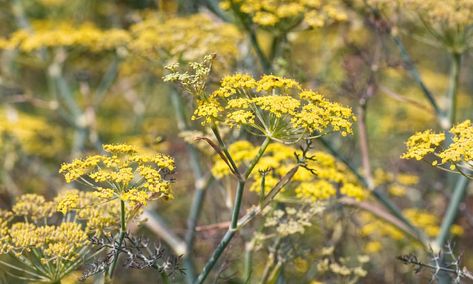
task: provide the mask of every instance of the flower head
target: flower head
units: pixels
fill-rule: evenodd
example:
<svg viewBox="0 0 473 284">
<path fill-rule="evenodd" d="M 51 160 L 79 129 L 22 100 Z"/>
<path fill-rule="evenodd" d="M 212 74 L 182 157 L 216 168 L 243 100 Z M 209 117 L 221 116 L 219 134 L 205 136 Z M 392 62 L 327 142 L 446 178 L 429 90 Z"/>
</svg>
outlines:
<svg viewBox="0 0 473 284">
<path fill-rule="evenodd" d="M 117 145 L 104 145 L 105 154 L 89 156 L 83 159 L 79 159 L 62 165 L 60 171 L 65 177 L 67 182 L 77 180 L 93 187 L 95 195 L 105 200 L 120 199 L 134 205 L 146 205 L 148 201 L 160 198 L 168 199 L 172 197 L 170 186 L 171 183 L 170 176 L 174 171 L 174 162 L 172 158 L 163 154 L 156 154 L 152 155 L 139 153 L 135 147 L 129 145 L 119 144 Z M 63 210 L 72 203 L 71 198 L 64 200 L 61 204 Z"/>
</svg>

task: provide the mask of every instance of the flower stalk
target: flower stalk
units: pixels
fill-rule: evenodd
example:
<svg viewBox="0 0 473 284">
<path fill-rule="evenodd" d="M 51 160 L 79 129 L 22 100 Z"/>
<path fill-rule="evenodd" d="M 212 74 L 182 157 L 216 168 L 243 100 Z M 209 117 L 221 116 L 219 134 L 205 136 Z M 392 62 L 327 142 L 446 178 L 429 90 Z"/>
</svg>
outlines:
<svg viewBox="0 0 473 284">
<path fill-rule="evenodd" d="M 251 162 L 243 175 L 244 176 L 237 176 L 238 180 L 231 220 L 230 226 L 229 228 L 205 265 L 201 273 L 197 278 L 195 283 L 203 283 L 230 242 L 234 236 L 238 229 L 239 214 L 242 202 L 245 185 L 248 178 L 256 165 L 264 153 L 271 141 L 270 137 L 266 137 L 257 154 Z M 234 165 L 236 173 L 239 173 L 237 168 L 226 148 L 216 128 L 213 128 L 216 137 L 219 142 L 220 146 L 226 154 L 230 161 Z"/>
<path fill-rule="evenodd" d="M 114 271 L 117 265 L 120 253 L 120 250 L 122 246 L 124 238 L 126 234 L 126 211 L 125 202 L 122 200 L 120 200 L 120 230 L 119 234 L 118 247 L 116 248 L 116 252 L 113 260 L 109 270 L 109 277 L 112 278 L 113 276 Z"/>
</svg>

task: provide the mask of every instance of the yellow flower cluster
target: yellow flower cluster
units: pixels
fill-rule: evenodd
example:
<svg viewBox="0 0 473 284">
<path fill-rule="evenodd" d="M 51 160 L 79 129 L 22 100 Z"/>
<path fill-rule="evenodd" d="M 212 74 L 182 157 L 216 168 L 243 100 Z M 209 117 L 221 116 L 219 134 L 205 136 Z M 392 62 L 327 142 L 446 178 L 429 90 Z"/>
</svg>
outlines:
<svg viewBox="0 0 473 284">
<path fill-rule="evenodd" d="M 405 234 L 394 226 L 379 219 L 367 212 L 363 212 L 360 217 L 364 224 L 361 229 L 361 234 L 364 236 L 369 237 L 375 240 L 379 240 L 383 237 L 387 237 L 399 241 L 405 239 Z M 439 220 L 435 215 L 424 210 L 411 208 L 403 210 L 404 216 L 415 226 L 425 232 L 428 237 L 436 237 L 440 231 Z M 381 249 L 382 245 L 377 241 L 372 243 L 368 242 L 366 249 L 370 252 L 375 252 Z M 451 233 L 455 235 L 462 235 L 463 231 L 462 227 L 458 225 L 453 225 L 451 228 Z"/>
<path fill-rule="evenodd" d="M 419 181 L 419 177 L 415 175 L 404 173 L 400 173 L 396 175 L 390 172 L 387 172 L 381 169 L 376 169 L 374 172 L 374 183 L 376 187 L 382 186 L 387 188 L 387 192 L 394 196 L 401 197 L 405 196 L 408 190 L 413 188 L 413 186 L 417 185 Z"/>
<path fill-rule="evenodd" d="M 438 218 L 434 215 L 426 211 L 410 208 L 412 209 L 407 209 L 403 211 L 403 214 L 411 221 L 413 225 L 419 228 L 423 229 L 427 236 L 432 237 L 437 236 L 440 230 L 439 222 Z M 455 235 L 462 235 L 463 231 L 462 227 L 458 225 L 453 225 L 451 228 L 451 233 Z"/>
<path fill-rule="evenodd" d="M 265 28 L 272 27 L 277 27 L 285 29 L 292 27 L 302 22 L 311 27 L 321 27 L 336 22 L 347 21 L 347 13 L 341 7 L 339 1 L 303 0 L 281 0 L 277 1 L 271 0 L 225 0 L 221 2 L 221 7 L 225 10 L 233 10 L 238 13 L 243 13 L 250 17 L 254 23 Z"/>
<path fill-rule="evenodd" d="M 51 217 L 55 212 L 54 203 L 52 202 L 46 201 L 44 197 L 36 194 L 25 194 L 18 197 L 15 204 L 12 208 L 12 212 L 17 216 L 22 216 L 25 218 L 30 218 L 34 221 L 36 221 Z"/>
<path fill-rule="evenodd" d="M 434 40 L 448 49 L 452 52 L 457 53 L 462 53 L 471 47 L 471 41 L 473 38 L 471 31 L 471 27 L 473 23 L 473 0 L 445 0 L 441 1 L 435 0 L 401 0 L 401 11 L 410 11 L 418 16 L 423 26 L 432 36 Z"/>
<path fill-rule="evenodd" d="M 87 192 L 76 190 L 67 190 L 57 196 L 54 200 L 54 205 L 56 210 L 69 218 L 72 216 L 75 220 L 85 223 L 85 231 L 91 235 L 107 235 L 117 230 L 118 228 L 118 221 L 117 217 L 120 213 L 120 207 L 119 200 L 113 200 L 105 203 L 103 199 L 97 192 Z M 126 216 L 132 217 L 138 214 L 132 214 L 133 206 L 128 206 Z"/>
<path fill-rule="evenodd" d="M 186 17 L 176 17 L 167 19 L 163 19 L 155 16 L 148 17 L 141 21 L 131 26 L 130 31 L 133 40 L 129 45 L 129 49 L 133 54 L 152 59 L 161 58 L 163 57 L 167 59 L 172 58 L 187 61 L 192 61 L 202 57 L 206 54 L 217 53 L 222 57 L 227 58 L 235 58 L 238 53 L 237 47 L 241 37 L 238 31 L 233 25 L 216 22 L 209 17 L 203 14 L 198 14 Z"/>
<path fill-rule="evenodd" d="M 61 152 L 64 147 L 63 138 L 59 129 L 53 126 L 42 118 L 33 116 L 10 109 L 0 110 L 0 148 L 5 147 L 6 144 L 20 145 L 22 149 L 26 154 L 50 158 Z"/>
<path fill-rule="evenodd" d="M 56 23 L 48 22 L 41 22 L 33 25 L 33 31 L 19 30 L 10 35 L 8 39 L 0 39 L 0 49 L 18 49 L 24 52 L 31 52 L 42 48 L 63 47 L 81 47 L 87 50 L 95 52 L 106 50 L 114 49 L 122 46 L 126 46 L 131 39 L 127 31 L 118 29 L 102 30 L 90 23 L 86 23 L 78 26 L 75 26 L 67 22 Z"/>
<path fill-rule="evenodd" d="M 352 133 L 352 123 L 355 119 L 351 109 L 328 100 L 320 94 L 310 90 L 303 90 L 299 83 L 294 80 L 272 75 L 264 75 L 258 81 L 248 74 L 236 74 L 224 77 L 219 88 L 209 95 L 204 91 L 205 79 L 210 72 L 211 58 L 207 56 L 202 63 L 195 63 L 191 66 L 193 74 L 178 72 L 178 65 L 167 66 L 172 73 L 164 77 L 165 81 L 172 81 L 181 83 L 185 90 L 193 95 L 197 103 L 192 119 L 202 119 L 202 124 L 213 126 L 217 124 L 222 124 L 230 127 L 241 126 L 248 128 L 251 132 L 255 132 L 271 138 L 279 142 L 293 143 L 303 139 L 311 139 L 330 132 L 339 132 L 344 136 Z"/>
<path fill-rule="evenodd" d="M 367 271 L 362 266 L 369 261 L 369 257 L 365 255 L 361 255 L 355 258 L 345 257 L 340 257 L 339 259 L 335 259 L 331 254 L 333 254 L 333 247 L 332 247 L 322 249 L 323 253 L 326 250 L 331 253 L 329 255 L 321 254 L 325 257 L 320 260 L 317 264 L 317 270 L 320 278 L 321 274 L 334 274 L 340 277 L 344 277 L 346 283 L 356 283 L 358 279 L 367 275 Z M 348 276 L 352 279 L 347 279 Z"/>
<path fill-rule="evenodd" d="M 61 47 L 72 48 L 76 51 L 98 52 L 114 50 L 118 50 L 120 57 L 126 57 L 121 67 L 121 72 L 127 74 L 143 69 L 143 58 L 148 66 L 151 60 L 153 71 L 157 61 L 191 61 L 211 53 L 219 53 L 219 59 L 218 63 L 228 63 L 239 55 L 238 46 L 242 36 L 234 25 L 218 22 L 206 15 L 200 14 L 184 17 L 173 17 L 167 18 L 162 15 L 153 13 L 143 14 L 143 19 L 132 25 L 127 29 L 101 29 L 91 23 L 83 23 L 79 25 L 74 25 L 69 22 L 61 22 L 41 21 L 33 22 L 31 30 L 18 30 L 4 38 L 0 37 L 0 49 L 17 49 L 27 53 L 40 49 Z M 222 68 L 221 64 L 216 65 Z"/>
<path fill-rule="evenodd" d="M 0 254 L 9 254 L 25 265 L 19 269 L 28 270 L 33 270 L 28 276 L 43 282 L 47 281 L 54 282 L 68 274 L 84 262 L 89 251 L 89 234 L 86 229 L 88 222 L 76 222 L 76 216 L 72 215 L 63 219 L 54 214 L 57 201 L 46 201 L 44 197 L 33 194 L 27 194 L 19 197 L 11 210 L 0 210 Z M 34 268 L 30 267 L 32 262 L 35 266 Z M 116 229 L 119 224 L 115 224 Z"/>
<path fill-rule="evenodd" d="M 78 192 L 72 191 L 68 191 L 68 192 L 56 198 L 57 203 L 56 210 L 64 214 L 65 216 L 70 210 L 78 208 L 79 202 L 79 196 Z"/>
<path fill-rule="evenodd" d="M 403 0 L 402 3 L 405 9 L 408 9 L 417 13 L 427 22 L 433 25 L 446 27 L 449 29 L 463 29 L 473 24 L 473 1 L 469 0 L 445 0 L 441 1 L 433 0 Z"/>
<path fill-rule="evenodd" d="M 456 125 L 449 130 L 451 137 L 451 141 L 446 149 L 440 149 L 440 144 L 447 140 L 444 133 L 434 133 L 429 130 L 423 132 L 417 133 L 410 137 L 406 143 L 407 147 L 407 152 L 402 155 L 402 158 L 407 159 L 415 159 L 419 160 L 424 159 L 427 155 L 432 153 L 434 157 L 432 164 L 434 166 L 443 167 L 441 166 L 449 164 L 450 170 L 456 170 L 462 174 L 466 171 L 473 170 L 473 124 L 469 119 Z"/>
<path fill-rule="evenodd" d="M 305 200 L 316 201 L 327 200 L 333 198 L 338 194 L 351 197 L 357 200 L 361 200 L 367 198 L 367 192 L 357 184 L 356 179 L 347 169 L 332 156 L 323 152 L 318 151 L 309 153 L 312 159 L 307 162 L 307 168 L 299 168 L 292 180 L 290 184 L 286 186 L 286 192 L 291 192 L 297 197 Z M 296 165 L 295 154 L 301 155 L 301 151 L 293 147 L 277 143 L 272 143 L 267 148 L 264 155 L 260 159 L 255 168 L 252 175 L 253 181 L 250 187 L 250 191 L 259 192 L 263 191 L 266 193 L 286 174 Z M 248 165 L 258 152 L 259 148 L 254 146 L 249 141 L 237 141 L 229 146 L 229 152 L 237 166 Z M 216 156 L 212 170 L 213 175 L 218 178 L 231 175 L 229 168 L 219 156 Z M 262 188 L 263 184 L 264 177 L 264 188 Z"/>
<path fill-rule="evenodd" d="M 169 179 L 175 168 L 173 159 L 167 155 L 159 154 L 152 155 L 139 153 L 134 146 L 122 144 L 116 145 L 104 145 L 104 155 L 93 155 L 83 159 L 78 159 L 62 165 L 60 171 L 64 175 L 67 182 L 71 182 L 75 180 L 81 181 L 95 189 L 94 195 L 107 201 L 118 198 L 127 203 L 137 206 L 146 205 L 149 200 L 154 200 L 160 198 L 168 199 L 172 197 L 170 186 L 171 182 Z M 71 204 L 70 199 L 63 204 Z"/>
<path fill-rule="evenodd" d="M 283 210 L 279 209 L 266 213 L 264 227 L 267 229 L 272 229 L 278 237 L 286 237 L 290 235 L 299 234 L 303 234 L 307 228 L 312 226 L 313 224 L 311 221 L 313 217 L 323 212 L 324 208 L 323 206 L 316 205 L 306 208 L 287 207 Z"/>
<path fill-rule="evenodd" d="M 434 133 L 430 130 L 425 130 L 427 131 L 417 133 L 410 137 L 406 143 L 408 150 L 405 154 L 402 155 L 402 158 L 407 159 L 413 159 L 420 160 L 424 158 L 428 154 L 433 153 L 438 146 L 444 141 L 445 137 L 444 133 Z"/>
</svg>

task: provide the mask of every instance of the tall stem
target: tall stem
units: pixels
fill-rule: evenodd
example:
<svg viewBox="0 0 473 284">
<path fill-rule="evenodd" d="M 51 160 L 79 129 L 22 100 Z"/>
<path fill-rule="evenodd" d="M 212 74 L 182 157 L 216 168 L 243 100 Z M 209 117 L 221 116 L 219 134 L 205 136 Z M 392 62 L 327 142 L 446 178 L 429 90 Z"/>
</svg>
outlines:
<svg viewBox="0 0 473 284">
<path fill-rule="evenodd" d="M 272 65 L 270 61 L 264 53 L 259 43 L 256 32 L 253 26 L 252 20 L 248 17 L 247 17 L 239 11 L 239 8 L 235 5 L 234 1 L 231 1 L 230 0 L 233 12 L 235 13 L 242 24 L 249 37 L 250 42 L 256 53 L 258 60 L 259 60 L 264 73 L 268 73 L 272 70 Z"/>
<path fill-rule="evenodd" d="M 405 67 L 409 74 L 414 80 L 421 90 L 424 95 L 428 100 L 435 112 L 440 122 L 441 122 L 444 115 L 442 111 L 438 105 L 435 98 L 422 79 L 416 67 L 407 50 L 399 36 L 394 36 L 393 39 L 400 52 L 401 59 L 403 62 Z"/>
<path fill-rule="evenodd" d="M 457 215 L 459 207 L 465 195 L 466 191 L 468 187 L 469 181 L 466 177 L 460 176 L 457 181 L 454 188 L 453 195 L 451 198 L 441 225 L 440 232 L 437 237 L 435 241 L 435 246 L 434 250 L 442 248 L 446 241 L 449 235 L 451 227 L 453 224 Z"/>
<path fill-rule="evenodd" d="M 458 85 L 459 81 L 462 55 L 458 53 L 452 53 L 452 63 L 449 78 L 449 86 L 447 94 L 448 102 L 449 100 L 448 111 L 449 127 L 453 126 L 456 121 L 457 96 Z"/>
<path fill-rule="evenodd" d="M 442 248 L 449 235 L 450 229 L 454 222 L 458 212 L 460 205 L 464 198 L 466 190 L 468 186 L 469 180 L 463 176 L 459 176 L 453 188 L 453 194 L 451 198 L 441 225 L 441 229 L 434 243 L 437 249 Z M 457 95 L 461 64 L 461 59 L 462 55 L 458 53 L 452 53 L 452 62 L 449 79 L 449 86 L 447 96 L 449 102 L 448 109 L 448 116 L 450 127 L 456 123 L 456 117 Z M 450 136 L 447 140 L 451 140 Z"/>
<path fill-rule="evenodd" d="M 271 139 L 267 137 L 262 144 L 257 154 L 254 158 L 245 172 L 243 177 L 238 177 L 238 181 L 232 213 L 231 223 L 229 228 L 220 242 L 205 265 L 201 273 L 198 277 L 195 283 L 203 283 L 221 255 L 228 245 L 236 232 L 237 232 L 238 228 L 239 213 L 241 207 L 244 189 L 247 179 L 260 159 L 263 155 L 269 144 Z M 217 138 L 222 148 L 226 149 L 225 145 L 224 145 L 222 140 Z M 230 155 L 228 158 L 232 161 Z M 228 151 L 225 153 L 229 155 Z"/>
<path fill-rule="evenodd" d="M 118 262 L 118 260 L 123 241 L 126 233 L 126 213 L 125 202 L 122 200 L 120 200 L 120 217 L 121 223 L 119 237 L 118 246 L 116 249 L 115 255 L 110 268 L 109 273 L 109 277 L 112 278 L 113 274 L 114 271 Z"/>
<path fill-rule="evenodd" d="M 195 183 L 195 190 L 190 210 L 187 221 L 187 230 L 185 235 L 186 251 L 184 258 L 184 266 L 186 270 L 186 279 L 188 283 L 193 283 L 195 276 L 195 269 L 192 257 L 192 252 L 196 233 L 195 229 L 202 211 L 203 204 L 208 186 L 211 180 L 209 179 L 205 180 L 205 175 L 200 162 L 200 156 L 198 150 L 192 145 L 187 144 L 187 152 L 189 153 L 190 161 L 190 165 L 194 175 Z M 180 96 L 175 89 L 172 94 L 171 98 L 175 112 L 179 131 L 185 131 L 189 128 L 187 123 L 186 112 L 181 96 Z"/>
<path fill-rule="evenodd" d="M 368 140 L 368 135 L 366 121 L 367 112 L 366 114 L 367 106 L 367 101 L 369 97 L 373 95 L 372 93 L 375 86 L 369 85 L 367 91 L 367 95 L 361 99 L 358 108 L 358 118 L 359 140 L 362 163 L 365 178 L 369 188 L 374 188 L 374 184 L 371 172 L 371 167 L 369 151 Z"/>
</svg>

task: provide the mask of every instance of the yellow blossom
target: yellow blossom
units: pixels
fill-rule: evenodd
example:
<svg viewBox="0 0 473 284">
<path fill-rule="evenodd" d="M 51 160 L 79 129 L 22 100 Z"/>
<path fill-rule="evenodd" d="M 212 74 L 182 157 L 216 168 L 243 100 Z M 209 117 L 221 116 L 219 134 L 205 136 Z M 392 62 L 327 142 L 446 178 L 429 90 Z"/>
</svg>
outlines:
<svg viewBox="0 0 473 284">
<path fill-rule="evenodd" d="M 75 160 L 61 166 L 60 173 L 64 174 L 66 181 L 70 182 L 74 180 L 79 180 L 93 186 L 95 196 L 106 200 L 110 200 L 118 198 L 136 205 L 145 205 L 150 200 L 161 198 L 168 199 L 172 197 L 170 186 L 169 176 L 173 173 L 175 166 L 172 158 L 162 154 L 142 154 L 134 147 L 129 145 L 119 144 L 117 145 L 104 145 L 105 155 L 95 155 L 82 159 Z"/>
<path fill-rule="evenodd" d="M 338 1 L 290 0 L 273 1 L 261 0 L 225 0 L 220 2 L 221 8 L 225 10 L 233 10 L 238 13 L 245 13 L 256 24 L 266 29 L 273 28 L 285 28 L 284 23 L 297 23 L 302 22 L 312 27 L 319 27 L 336 22 L 342 22 L 347 20 L 347 15 Z"/>
</svg>

